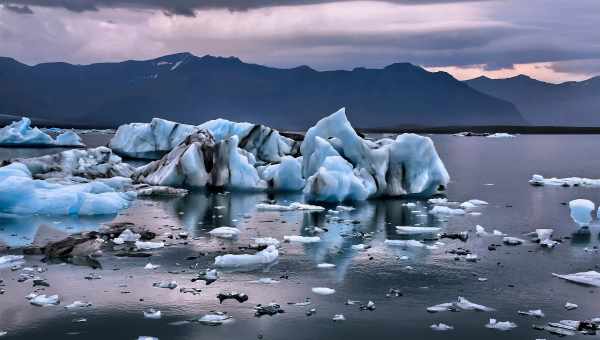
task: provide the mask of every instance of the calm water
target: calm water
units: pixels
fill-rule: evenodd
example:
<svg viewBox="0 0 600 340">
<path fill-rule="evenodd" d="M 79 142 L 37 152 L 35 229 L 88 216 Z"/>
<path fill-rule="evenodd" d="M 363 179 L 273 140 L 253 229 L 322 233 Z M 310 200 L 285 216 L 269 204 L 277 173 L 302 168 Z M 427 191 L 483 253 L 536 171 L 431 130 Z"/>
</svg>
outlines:
<svg viewBox="0 0 600 340">
<path fill-rule="evenodd" d="M 180 226 L 194 237 L 186 243 L 170 240 L 171 246 L 156 252 L 149 261 L 162 266 L 154 271 L 143 270 L 148 259 L 115 257 L 107 253 L 100 260 L 104 268 L 96 271 L 103 279 L 90 281 L 83 279 L 93 269 L 69 265 L 50 265 L 43 275 L 51 285 L 45 293 L 60 294 L 62 306 L 77 300 L 93 302 L 93 308 L 69 311 L 61 307 L 33 307 L 23 297 L 32 291 L 31 282 L 17 283 L 18 273 L 6 268 L 0 269 L 6 292 L 0 296 L 0 330 L 8 331 L 7 339 L 70 339 L 134 339 L 141 335 L 154 336 L 163 339 L 328 339 L 550 339 L 552 335 L 531 329 L 531 325 L 566 319 L 580 320 L 600 316 L 600 298 L 598 289 L 576 285 L 552 277 L 551 272 L 568 273 L 596 269 L 599 254 L 587 253 L 583 248 L 598 245 L 599 228 L 592 227 L 589 235 L 571 237 L 551 251 L 532 244 L 487 251 L 488 244 L 501 242 L 499 238 L 477 238 L 473 233 L 467 242 L 443 239 L 445 245 L 436 250 L 399 248 L 384 245 L 382 240 L 398 238 L 394 225 L 438 226 L 449 232 L 472 230 L 477 223 L 489 230 L 497 229 L 516 237 L 538 228 L 553 228 L 557 237 L 571 236 L 576 229 L 563 202 L 583 197 L 600 204 L 600 189 L 533 187 L 526 182 L 532 175 L 600 177 L 600 159 L 597 154 L 599 136 L 519 136 L 513 139 L 463 138 L 439 135 L 432 138 L 452 177 L 447 197 L 454 202 L 475 198 L 489 201 L 489 206 L 479 209 L 481 216 L 466 215 L 441 219 L 415 211 L 427 212 L 428 203 L 416 201 L 417 208 L 406 208 L 399 199 L 372 201 L 356 205 L 356 210 L 338 215 L 347 222 L 333 221 L 327 213 L 277 212 L 256 212 L 255 204 L 270 198 L 282 203 L 299 200 L 298 195 L 230 194 L 195 193 L 183 198 L 164 200 L 141 200 L 120 215 L 90 219 L 32 217 L 0 220 L 0 239 L 12 245 L 26 244 L 35 237 L 39 225 L 46 224 L 64 230 L 91 229 L 111 220 L 128 221 L 166 231 L 172 226 Z M 306 225 L 327 228 L 320 243 L 307 245 L 283 243 L 278 263 L 270 267 L 244 272 L 222 272 L 219 280 L 211 285 L 189 282 L 194 272 L 188 267 L 197 262 L 201 268 L 211 267 L 215 256 L 224 252 L 244 252 L 237 247 L 248 245 L 252 237 L 307 234 Z M 426 307 L 455 300 L 458 296 L 495 308 L 496 312 L 426 313 Z M 199 317 L 212 310 L 227 311 L 236 321 L 217 328 L 196 323 L 176 325 L 170 323 Z M 239 240 L 227 241 L 210 238 L 207 233 L 213 227 L 235 224 L 242 232 Z M 252 309 L 257 303 L 279 302 L 286 313 L 256 318 Z M 176 280 L 180 287 L 202 288 L 201 295 L 182 294 L 177 290 L 153 288 L 152 281 Z M 458 247 L 468 248 L 482 259 L 476 263 L 457 261 L 445 251 Z M 364 252 L 354 251 L 351 246 L 365 241 L 347 236 L 356 231 L 373 232 L 370 249 Z M 514 322 L 519 326 L 512 331 L 502 332 L 484 327 L 490 317 Z M 244 304 L 230 299 L 220 304 L 215 296 L 221 291 L 245 292 L 250 298 Z M 346 299 L 376 302 L 376 311 L 359 311 L 359 305 L 345 305 Z M 162 320 L 143 319 L 143 310 L 151 307 L 162 310 Z M 517 310 L 539 309 L 547 315 L 541 319 L 517 315 Z M 312 294 L 311 287 L 329 287 L 337 290 L 334 295 L 322 296 Z M 440 322 L 455 326 L 451 332 L 433 332 L 428 326 Z M 278 284 L 264 285 L 248 282 L 264 277 L 280 280 Z M 385 297 L 390 288 L 401 288 L 402 297 Z M 567 312 L 563 307 L 567 301 L 579 304 L 579 309 Z M 337 264 L 334 269 L 316 269 L 322 261 Z M 331 319 L 334 314 L 344 314 L 347 321 L 334 323 Z M 304 301 L 308 296 L 312 305 L 302 307 L 287 304 Z M 0 157 L 6 158 L 17 149 L 0 149 Z M 28 265 L 40 264 L 38 256 L 26 258 Z M 318 313 L 309 317 L 304 312 L 315 307 Z M 88 322 L 74 323 L 77 318 L 86 318 Z M 185 260 L 189 256 L 199 256 L 196 260 Z M 477 277 L 484 277 L 489 280 L 481 283 Z M 29 150 L 30 154 L 49 150 Z"/>
</svg>

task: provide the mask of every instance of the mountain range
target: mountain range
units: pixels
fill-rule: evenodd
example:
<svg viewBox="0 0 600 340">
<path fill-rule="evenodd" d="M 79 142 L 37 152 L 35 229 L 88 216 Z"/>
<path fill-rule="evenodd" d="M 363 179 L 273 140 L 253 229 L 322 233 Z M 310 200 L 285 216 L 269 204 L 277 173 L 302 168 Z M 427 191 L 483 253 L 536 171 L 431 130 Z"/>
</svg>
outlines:
<svg viewBox="0 0 600 340">
<path fill-rule="evenodd" d="M 513 103 L 475 89 L 469 84 L 457 80 L 445 72 L 432 72 L 408 63 L 396 63 L 380 69 L 356 68 L 352 70 L 318 71 L 306 66 L 284 69 L 245 63 L 234 57 L 195 56 L 189 53 L 179 53 L 150 60 L 76 65 L 65 63 L 46 63 L 30 66 L 9 58 L 0 58 L 0 115 L 27 115 L 43 122 L 53 122 L 57 125 L 110 126 L 136 121 L 146 122 L 155 116 L 187 123 L 199 123 L 219 117 L 240 121 L 258 122 L 284 129 L 301 130 L 313 125 L 318 119 L 345 106 L 349 117 L 354 126 L 364 128 L 387 128 L 414 126 L 524 125 L 528 123 Z"/>
<path fill-rule="evenodd" d="M 482 76 L 465 82 L 470 86 L 481 92 L 514 103 L 525 119 L 533 125 L 576 126 L 600 126 L 600 76 L 577 82 L 571 81 L 558 84 L 547 83 L 522 75 L 504 79 L 492 79 Z"/>
</svg>

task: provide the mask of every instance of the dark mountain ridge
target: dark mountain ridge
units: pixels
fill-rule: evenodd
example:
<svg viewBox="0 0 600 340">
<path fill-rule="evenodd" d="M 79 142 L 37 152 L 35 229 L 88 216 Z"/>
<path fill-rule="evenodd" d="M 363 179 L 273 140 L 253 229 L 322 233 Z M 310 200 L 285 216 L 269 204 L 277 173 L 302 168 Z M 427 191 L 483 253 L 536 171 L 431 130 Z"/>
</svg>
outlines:
<svg viewBox="0 0 600 340">
<path fill-rule="evenodd" d="M 150 60 L 76 65 L 65 63 L 47 63 L 29 66 L 9 58 L 0 58 L 0 114 L 24 114 L 61 124 L 111 126 L 136 121 L 148 121 L 155 116 L 188 123 L 199 123 L 219 117 L 240 121 L 258 122 L 285 129 L 305 129 L 322 117 L 346 106 L 349 118 L 355 126 L 362 128 L 385 128 L 409 125 L 432 126 L 483 125 L 526 125 L 525 121 L 513 104 L 477 91 L 444 72 L 430 72 L 409 63 L 396 63 L 381 69 L 356 68 L 352 70 L 317 71 L 307 66 L 283 69 L 245 63 L 234 57 L 195 56 L 189 53 L 179 53 Z"/>
</svg>

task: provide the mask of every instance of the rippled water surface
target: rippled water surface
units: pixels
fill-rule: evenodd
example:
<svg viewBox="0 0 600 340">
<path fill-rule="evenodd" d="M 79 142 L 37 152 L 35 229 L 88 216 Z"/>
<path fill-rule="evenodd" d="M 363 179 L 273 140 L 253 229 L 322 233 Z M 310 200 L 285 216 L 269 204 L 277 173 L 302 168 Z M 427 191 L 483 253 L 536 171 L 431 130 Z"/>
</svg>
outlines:
<svg viewBox="0 0 600 340">
<path fill-rule="evenodd" d="M 41 224 L 72 232 L 81 229 L 96 229 L 100 223 L 126 221 L 166 232 L 177 226 L 190 233 L 189 240 L 168 240 L 169 246 L 154 253 L 151 258 L 118 258 L 109 253 L 100 258 L 102 269 L 62 264 L 47 265 L 48 271 L 41 274 L 51 284 L 44 292 L 61 296 L 61 306 L 40 308 L 30 305 L 24 297 L 32 291 L 32 281 L 16 282 L 20 272 L 1 266 L 0 276 L 6 292 L 0 296 L 0 331 L 7 331 L 6 339 L 107 339 L 133 339 L 143 335 L 167 339 L 483 339 L 540 339 L 554 336 L 532 329 L 531 325 L 566 319 L 580 320 L 600 316 L 599 289 L 572 284 L 553 277 L 551 273 L 569 273 L 595 269 L 600 255 L 583 250 L 598 244 L 599 228 L 593 226 L 588 234 L 573 234 L 576 230 L 564 203 L 576 198 L 586 198 L 600 204 L 600 188 L 531 187 L 527 182 L 533 173 L 559 177 L 574 176 L 600 178 L 599 135 L 564 136 L 524 135 L 509 139 L 464 138 L 437 134 L 433 138 L 453 180 L 448 187 L 448 200 L 461 201 L 475 198 L 488 201 L 489 205 L 475 210 L 481 214 L 439 218 L 426 213 L 432 206 L 424 201 L 414 201 L 417 207 L 407 207 L 401 199 L 376 200 L 354 205 L 355 211 L 334 214 L 323 212 L 256 212 L 255 204 L 272 199 L 281 204 L 302 200 L 298 194 L 279 195 L 230 193 L 193 193 L 183 198 L 140 200 L 119 215 L 91 218 L 48 218 L 44 216 L 0 219 L 0 240 L 12 246 L 24 245 L 35 239 Z M 493 237 L 478 238 L 471 232 L 468 242 L 444 239 L 438 249 L 392 247 L 382 243 L 387 239 L 399 239 L 394 226 L 403 225 L 436 226 L 447 232 L 472 231 L 477 224 L 518 237 L 537 228 L 553 228 L 563 242 L 554 249 L 543 249 L 532 243 L 489 251 L 488 245 L 502 241 Z M 328 230 L 321 234 L 321 242 L 312 244 L 282 243 L 279 260 L 276 264 L 243 272 L 221 272 L 219 280 L 207 287 L 202 281 L 190 282 L 195 272 L 190 266 L 211 267 L 215 256 L 225 253 L 242 253 L 253 237 L 270 236 L 282 240 L 284 235 L 309 235 L 311 225 Z M 429 314 L 425 307 L 455 300 L 459 295 L 497 310 L 491 313 L 470 311 Z M 195 319 L 212 310 L 225 311 L 234 318 L 234 322 L 217 327 L 178 322 Z M 208 231 L 219 226 L 237 226 L 242 233 L 236 241 L 210 238 Z M 152 282 L 176 279 L 180 287 L 195 287 L 203 290 L 199 295 L 183 294 L 178 290 L 152 288 Z M 279 303 L 286 313 L 255 318 L 253 306 L 270 302 Z M 506 333 L 484 327 L 490 317 L 516 322 L 518 327 Z M 229 299 L 220 304 L 215 295 L 226 290 L 247 293 L 250 299 L 242 304 Z M 0 149 L 1 159 L 42 154 L 51 150 Z M 482 258 L 478 263 L 467 262 L 446 252 L 457 247 L 467 248 Z M 90 301 L 94 307 L 72 311 L 61 307 L 76 300 Z M 547 316 L 542 319 L 519 316 L 517 310 L 542 309 Z M 376 311 L 360 311 L 359 304 L 345 305 L 348 299 L 375 303 Z M 161 320 L 144 319 L 143 311 L 151 307 L 163 311 Z M 454 326 L 451 332 L 434 332 L 428 326 L 441 322 Z M 311 287 L 329 287 L 336 290 L 334 295 L 323 296 L 312 293 Z M 265 276 L 281 282 L 268 285 L 250 282 Z M 360 242 L 372 245 L 367 251 L 355 251 L 351 246 Z M 38 256 L 27 256 L 26 265 L 42 265 Z M 399 288 L 404 296 L 386 297 L 389 288 Z M 566 301 L 579 304 L 578 310 L 566 311 L 563 307 Z M 100 275 L 102 279 L 89 281 L 83 278 L 92 271 Z M 335 269 L 317 269 L 317 263 L 335 263 Z M 143 269 L 148 260 L 161 266 L 153 271 Z M 333 314 L 345 314 L 346 322 L 332 322 Z M 287 303 L 305 301 L 309 297 L 310 306 L 295 306 Z M 359 232 L 374 234 L 366 239 L 354 237 Z M 310 308 L 316 308 L 316 315 L 305 316 Z M 103 144 L 101 137 L 91 144 Z M 87 322 L 72 322 L 83 317 Z"/>
</svg>

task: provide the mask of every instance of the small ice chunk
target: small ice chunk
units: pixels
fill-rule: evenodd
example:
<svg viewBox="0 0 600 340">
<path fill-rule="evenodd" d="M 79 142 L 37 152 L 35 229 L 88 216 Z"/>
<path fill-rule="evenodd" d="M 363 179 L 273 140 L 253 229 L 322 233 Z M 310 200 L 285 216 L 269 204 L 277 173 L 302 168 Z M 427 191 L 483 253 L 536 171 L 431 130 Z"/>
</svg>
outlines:
<svg viewBox="0 0 600 340">
<path fill-rule="evenodd" d="M 335 268 L 336 266 L 335 264 L 329 263 L 319 263 L 318 265 L 317 263 L 317 268 L 324 269 Z"/>
<path fill-rule="evenodd" d="M 155 265 L 149 262 L 145 265 L 144 269 L 150 270 L 154 270 L 160 267 L 160 265 Z"/>
<path fill-rule="evenodd" d="M 312 287 L 312 292 L 319 295 L 331 295 L 335 293 L 335 290 L 331 288 L 323 287 L 314 287 L 313 289 Z"/>
<path fill-rule="evenodd" d="M 518 326 L 514 323 L 509 321 L 500 321 L 500 322 L 495 319 L 491 318 L 488 323 L 488 324 L 485 325 L 486 328 L 495 329 L 502 331 L 508 331 Z"/>
<path fill-rule="evenodd" d="M 137 340 L 159 340 L 159 338 L 150 336 L 139 336 Z"/>
<path fill-rule="evenodd" d="M 435 331 L 444 331 L 453 330 L 454 328 L 455 327 L 442 323 L 437 323 L 439 324 L 434 324 L 430 326 L 431 329 Z"/>
<path fill-rule="evenodd" d="M 45 294 L 37 295 L 33 294 L 35 295 L 30 299 L 30 303 L 33 305 L 43 307 L 41 306 L 46 306 L 57 305 L 60 303 L 59 296 L 57 295 L 52 295 L 46 296 Z"/>
<path fill-rule="evenodd" d="M 577 309 L 578 307 L 578 305 L 573 303 L 567 302 L 566 303 L 564 307 L 565 309 L 570 310 Z"/>
<path fill-rule="evenodd" d="M 396 240 L 387 239 L 383 242 L 387 245 L 392 246 L 413 247 L 416 248 L 421 248 L 425 246 L 426 245 L 422 242 L 417 240 Z"/>
<path fill-rule="evenodd" d="M 271 245 L 265 249 L 253 255 L 249 254 L 238 254 L 240 255 L 228 254 L 215 257 L 215 266 L 220 267 L 231 268 L 235 268 L 249 266 L 264 265 L 269 264 L 274 262 L 278 259 L 279 253 L 276 247 Z"/>
<path fill-rule="evenodd" d="M 463 297 L 458 297 L 457 303 L 456 301 L 454 305 L 461 309 L 466 310 L 471 310 L 482 311 L 487 312 L 494 311 L 494 309 L 486 306 L 474 303 L 470 301 Z"/>
<path fill-rule="evenodd" d="M 537 310 L 522 311 L 518 311 L 518 314 L 523 315 L 536 317 L 541 318 L 545 316 L 541 309 L 535 309 Z"/>
<path fill-rule="evenodd" d="M 570 212 L 571 217 L 575 223 L 576 223 L 580 226 L 587 226 L 591 223 L 592 219 L 591 214 L 595 207 L 594 203 L 592 201 L 585 199 L 577 199 L 569 202 Z"/>
<path fill-rule="evenodd" d="M 232 317 L 222 312 L 213 312 L 206 314 L 197 320 L 201 323 L 213 326 L 220 325 L 233 321 Z"/>
<path fill-rule="evenodd" d="M 258 238 L 253 238 L 254 243 L 259 246 L 268 246 L 270 245 L 277 246 L 281 243 L 276 239 L 271 237 L 256 237 Z"/>
<path fill-rule="evenodd" d="M 498 133 L 494 133 L 486 136 L 486 138 L 514 138 L 515 136 L 511 134 L 507 133 L 499 132 Z"/>
<path fill-rule="evenodd" d="M 223 227 L 219 227 L 214 229 L 209 232 L 209 234 L 215 237 L 224 238 L 228 239 L 237 237 L 240 233 L 240 230 L 234 227 L 229 227 L 225 226 Z"/>
<path fill-rule="evenodd" d="M 152 242 L 148 241 L 146 242 L 140 241 L 136 241 L 135 244 L 136 248 L 140 250 L 150 250 L 162 248 L 164 247 L 164 243 L 162 242 Z"/>
<path fill-rule="evenodd" d="M 354 250 L 361 251 L 363 251 L 367 249 L 367 246 L 364 244 L 355 244 L 357 245 L 353 245 L 350 247 Z"/>
<path fill-rule="evenodd" d="M 456 209 L 445 206 L 435 205 L 429 212 L 430 214 L 437 215 L 463 215 L 465 214 L 465 210 L 461 209 Z"/>
<path fill-rule="evenodd" d="M 289 236 L 284 236 L 284 240 L 288 242 L 307 243 L 313 243 L 320 242 L 321 240 L 319 236 L 308 236 L 293 235 Z"/>
<path fill-rule="evenodd" d="M 448 203 L 448 199 L 446 198 L 432 198 L 427 200 L 428 203 L 438 205 L 443 205 Z M 407 205 L 408 207 L 408 202 Z"/>
<path fill-rule="evenodd" d="M 298 202 L 294 202 L 287 206 L 276 204 L 271 204 L 261 203 L 255 205 L 258 210 L 273 211 L 291 211 L 295 210 L 316 211 L 323 211 L 326 209 L 322 206 L 306 204 Z"/>
<path fill-rule="evenodd" d="M 155 282 L 153 283 L 153 287 L 159 288 L 174 289 L 178 286 L 176 281 L 158 281 L 160 282 Z"/>
<path fill-rule="evenodd" d="M 552 275 L 571 282 L 588 285 L 598 287 L 600 287 L 600 273 L 593 271 L 588 271 L 586 272 L 577 272 L 579 273 L 561 275 L 561 274 L 552 273 Z"/>
<path fill-rule="evenodd" d="M 67 309 L 71 309 L 86 308 L 90 307 L 93 305 L 89 302 L 75 301 L 74 302 L 64 307 Z"/>
<path fill-rule="evenodd" d="M 344 315 L 342 314 L 335 314 L 332 319 L 332 320 L 336 322 L 341 321 L 345 321 L 346 319 Z"/>
<path fill-rule="evenodd" d="M 120 245 L 126 242 L 134 242 L 138 241 L 141 237 L 141 235 L 136 233 L 134 233 L 129 229 L 125 229 L 117 238 L 113 239 L 113 243 Z"/>
<path fill-rule="evenodd" d="M 335 210 L 340 211 L 348 212 L 351 211 L 355 210 L 355 208 L 350 206 L 347 206 L 340 205 L 336 206 Z"/>
<path fill-rule="evenodd" d="M 148 310 L 143 312 L 144 318 L 151 319 L 161 319 L 162 315 L 161 311 L 160 311 L 152 308 Z"/>
<path fill-rule="evenodd" d="M 432 234 L 436 233 L 440 231 L 440 228 L 434 227 L 425 227 L 405 226 L 396 226 L 396 231 L 398 234 L 405 235 L 413 235 L 428 234 Z"/>
</svg>

